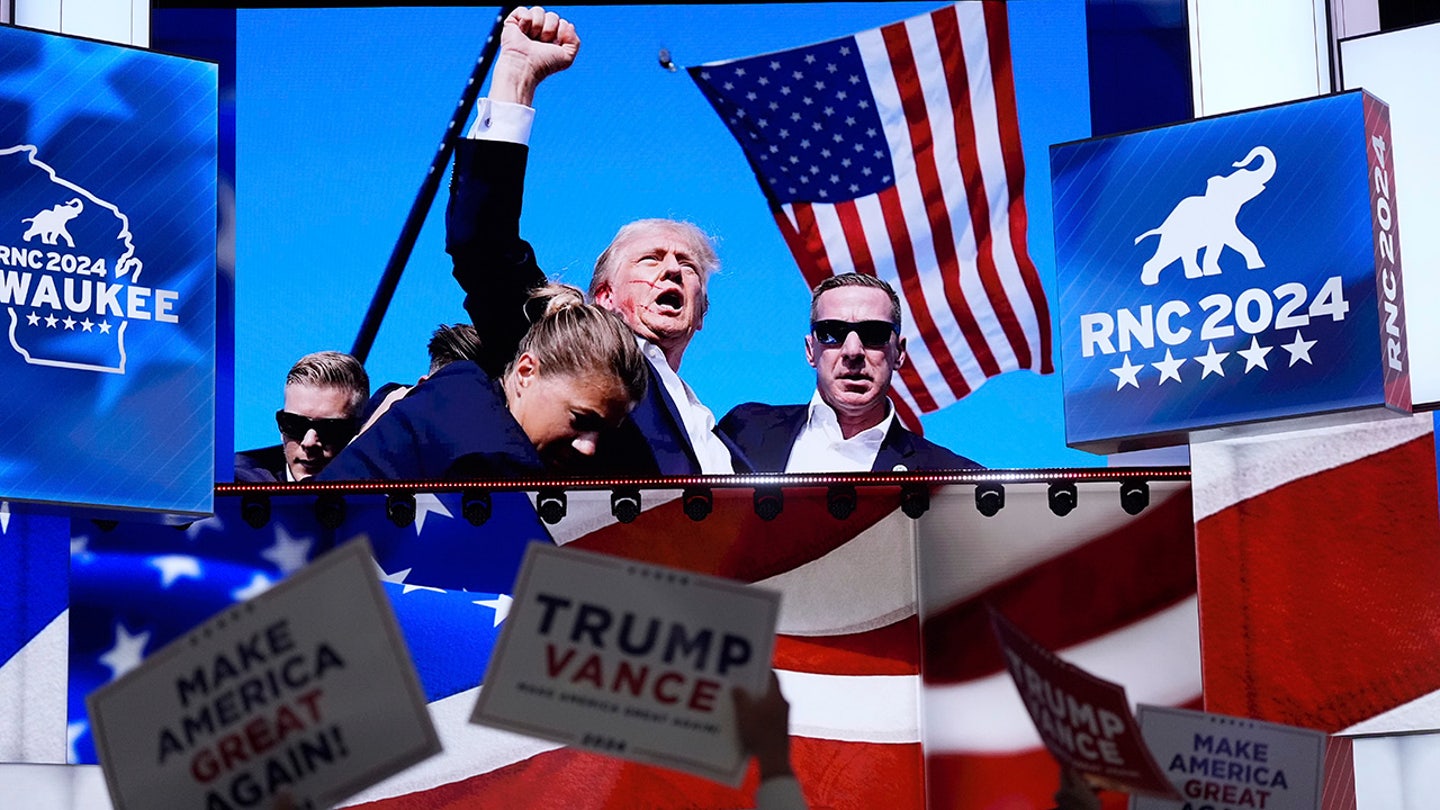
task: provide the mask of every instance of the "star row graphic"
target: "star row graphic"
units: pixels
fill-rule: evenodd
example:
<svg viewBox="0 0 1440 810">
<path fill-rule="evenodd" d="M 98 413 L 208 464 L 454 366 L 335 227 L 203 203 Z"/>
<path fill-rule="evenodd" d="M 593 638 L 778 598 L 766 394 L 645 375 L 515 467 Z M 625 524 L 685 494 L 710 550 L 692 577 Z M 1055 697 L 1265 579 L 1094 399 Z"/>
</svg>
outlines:
<svg viewBox="0 0 1440 810">
<path fill-rule="evenodd" d="M 1181 367 L 1192 359 L 1201 366 L 1200 380 L 1214 375 L 1220 377 L 1226 377 L 1225 361 L 1232 352 L 1216 352 L 1213 340 L 1208 344 L 1206 354 L 1189 357 L 1175 357 L 1167 346 L 1164 359 L 1151 364 L 1160 374 L 1156 385 L 1162 385 L 1171 379 L 1182 384 Z M 1276 347 L 1260 344 L 1257 336 L 1252 336 L 1249 347 L 1234 352 L 1245 360 L 1245 367 L 1240 373 L 1247 374 L 1256 369 L 1270 371 L 1266 356 Z M 1148 364 L 1132 364 L 1128 354 L 1123 355 L 1121 365 L 1108 370 L 1117 377 L 1116 391 L 1129 386 L 1140 389 L 1139 374 Z M 1301 332 L 1297 329 L 1294 339 L 1288 344 L 1279 345 L 1289 353 L 1289 368 L 1300 362 L 1314 365 L 1310 352 L 1319 341 L 1304 339 Z"/>
<path fill-rule="evenodd" d="M 38 327 L 43 320 L 46 328 L 57 329 L 59 324 L 63 324 L 63 329 L 73 331 L 78 324 L 83 332 L 92 332 L 98 327 L 99 333 L 108 334 L 111 330 L 112 326 L 109 321 L 104 320 L 97 322 L 92 321 L 87 317 L 79 321 L 70 316 L 61 319 L 52 314 L 42 318 L 38 313 L 32 312 L 25 316 L 28 325 Z"/>
</svg>

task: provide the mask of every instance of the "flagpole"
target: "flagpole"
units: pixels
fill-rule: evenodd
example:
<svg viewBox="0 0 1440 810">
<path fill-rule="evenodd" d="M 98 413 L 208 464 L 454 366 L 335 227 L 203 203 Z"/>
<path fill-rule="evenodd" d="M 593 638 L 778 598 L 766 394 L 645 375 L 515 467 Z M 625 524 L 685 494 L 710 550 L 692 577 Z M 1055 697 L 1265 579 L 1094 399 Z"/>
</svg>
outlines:
<svg viewBox="0 0 1440 810">
<path fill-rule="evenodd" d="M 442 137 L 440 144 L 410 210 L 372 299 L 350 353 L 363 364 L 366 360 L 432 204 L 462 128 L 474 107 L 481 86 L 497 55 L 504 22 L 517 4 L 508 4 L 500 7 L 497 17 Z"/>
</svg>

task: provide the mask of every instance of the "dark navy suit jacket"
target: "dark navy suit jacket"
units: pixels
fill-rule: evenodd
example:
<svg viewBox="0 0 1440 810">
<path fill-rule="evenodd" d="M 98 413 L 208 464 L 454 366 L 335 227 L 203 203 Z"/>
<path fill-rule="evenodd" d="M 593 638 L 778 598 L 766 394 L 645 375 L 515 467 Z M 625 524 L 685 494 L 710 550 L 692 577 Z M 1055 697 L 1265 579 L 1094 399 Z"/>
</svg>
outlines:
<svg viewBox="0 0 1440 810">
<path fill-rule="evenodd" d="M 391 381 L 386 383 L 376 390 L 367 401 L 360 415 L 360 423 L 362 424 L 369 419 L 379 406 L 390 393 L 398 388 L 405 387 L 403 384 Z"/>
<path fill-rule="evenodd" d="M 530 245 L 518 235 L 528 147 L 511 143 L 463 139 L 457 143 L 447 215 L 447 249 L 454 262 L 453 274 L 466 294 L 464 304 L 478 332 L 485 355 L 480 365 L 493 379 L 499 379 L 530 324 L 524 309 L 530 290 L 547 283 Z M 580 472 L 596 475 L 700 475 L 701 469 L 675 405 L 651 368 L 647 392 L 621 427 L 602 436 L 591 468 Z M 737 446 L 722 434 L 721 438 L 731 450 L 737 473 L 751 469 Z"/>
<path fill-rule="evenodd" d="M 784 472 L 791 450 L 807 421 L 808 405 L 771 406 L 758 403 L 747 403 L 735 407 L 720 422 L 719 429 L 737 443 L 758 472 Z M 913 433 L 902 427 L 898 419 L 893 421 L 882 441 L 871 472 L 960 470 L 979 468 L 979 464 Z"/>
<path fill-rule="evenodd" d="M 356 438 L 315 478 L 319 481 L 374 480 L 418 480 L 495 479 L 537 477 L 544 474 L 543 465 L 528 437 L 510 414 L 498 384 L 471 361 L 450 363 L 393 405 L 371 428 Z"/>
<path fill-rule="evenodd" d="M 234 461 L 235 465 L 234 481 L 238 482 L 253 483 L 273 483 L 286 481 L 284 452 L 282 444 L 268 447 L 236 453 Z"/>
</svg>

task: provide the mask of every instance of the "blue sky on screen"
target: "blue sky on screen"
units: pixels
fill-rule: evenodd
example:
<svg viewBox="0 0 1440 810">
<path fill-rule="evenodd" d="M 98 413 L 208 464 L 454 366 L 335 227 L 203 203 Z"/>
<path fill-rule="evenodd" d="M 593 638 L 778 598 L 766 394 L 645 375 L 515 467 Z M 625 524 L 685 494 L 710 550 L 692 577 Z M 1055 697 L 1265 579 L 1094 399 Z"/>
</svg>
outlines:
<svg viewBox="0 0 1440 810">
<path fill-rule="evenodd" d="M 665 46 L 679 67 L 748 56 L 847 35 L 933 10 L 937 3 L 841 3 L 749 6 L 584 6 L 558 9 L 575 23 L 583 44 L 575 67 L 546 81 L 537 96 L 522 230 L 550 275 L 584 287 L 594 259 L 621 223 L 655 215 L 687 219 L 718 236 L 723 270 L 711 283 L 711 313 L 685 357 L 682 373 L 718 417 L 740 402 L 792 403 L 809 400 L 815 375 L 802 356 L 809 294 L 736 143 L 686 74 L 661 69 L 656 52 Z M 491 23 L 493 9 L 241 9 L 237 15 L 237 133 L 236 448 L 254 447 L 278 442 L 273 420 L 287 368 L 303 353 L 324 349 L 348 350 L 442 132 Z M 1089 136 L 1084 6 L 1081 0 L 1009 3 L 1016 88 L 1026 162 L 1030 250 L 1055 306 L 1047 146 Z M 1103 458 L 1065 448 L 1060 376 L 1015 371 L 992 379 L 960 403 L 924 418 L 926 436 L 993 468 L 1103 465 Z M 443 245 L 442 188 L 366 365 L 373 383 L 415 380 L 426 368 L 425 344 L 435 325 L 467 320 Z"/>
</svg>

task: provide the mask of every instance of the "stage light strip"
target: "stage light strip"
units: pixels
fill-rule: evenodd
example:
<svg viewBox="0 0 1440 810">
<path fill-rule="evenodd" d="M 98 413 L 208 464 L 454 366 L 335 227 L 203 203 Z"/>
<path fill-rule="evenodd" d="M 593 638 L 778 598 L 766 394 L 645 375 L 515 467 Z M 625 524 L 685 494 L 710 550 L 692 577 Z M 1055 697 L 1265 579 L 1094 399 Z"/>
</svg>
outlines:
<svg viewBox="0 0 1440 810">
<path fill-rule="evenodd" d="M 217 483 L 213 489 L 216 497 L 260 493 L 296 495 L 335 492 L 357 494 L 399 492 L 528 491 L 546 488 L 574 490 L 613 489 L 623 487 L 646 489 L 673 489 L 701 486 L 716 489 L 774 487 L 826 487 L 842 483 L 862 487 L 923 484 L 932 485 L 974 484 L 986 482 L 1015 483 L 1049 483 L 1057 481 L 1092 482 L 1118 482 L 1131 479 L 1151 481 L 1189 481 L 1191 476 L 1189 467 L 1147 468 L 1106 467 L 1093 469 L 1049 468 L 940 472 L 818 474 L 766 474 L 662 477 L 644 478 L 467 480 L 463 481 L 374 481 L 255 484 Z"/>
</svg>

